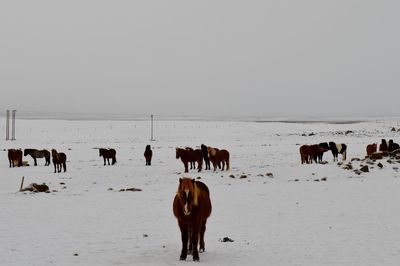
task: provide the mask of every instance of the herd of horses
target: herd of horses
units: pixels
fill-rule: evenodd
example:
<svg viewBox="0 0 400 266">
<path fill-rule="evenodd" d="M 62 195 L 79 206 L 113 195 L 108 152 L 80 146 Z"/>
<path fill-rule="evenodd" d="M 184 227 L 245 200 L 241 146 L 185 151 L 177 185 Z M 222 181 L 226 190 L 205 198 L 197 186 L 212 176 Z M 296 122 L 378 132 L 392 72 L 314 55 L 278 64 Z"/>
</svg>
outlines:
<svg viewBox="0 0 400 266">
<path fill-rule="evenodd" d="M 395 150 L 400 149 L 400 145 L 397 143 L 395 143 L 391 138 L 387 144 L 386 139 L 381 139 L 381 143 L 379 146 L 379 151 L 382 152 L 391 152 Z M 366 148 L 367 156 L 369 156 L 377 151 L 378 146 L 377 143 L 372 143 L 374 144 L 368 144 Z"/>
<path fill-rule="evenodd" d="M 331 150 L 333 156 L 333 160 L 336 161 L 338 160 L 338 154 L 342 154 L 342 160 L 346 160 L 347 149 L 347 145 L 342 143 L 343 144 L 337 144 L 333 142 L 325 143 L 316 144 L 312 145 L 304 145 L 300 146 L 299 150 L 301 159 L 301 163 L 311 164 L 314 160 L 315 163 L 319 163 L 323 162 L 322 157 L 323 159 L 323 154 L 327 151 Z M 396 143 L 391 139 L 387 142 L 386 139 L 382 139 L 379 145 L 379 152 L 391 152 L 395 150 L 400 149 L 400 144 Z M 369 156 L 374 153 L 378 151 L 378 143 L 367 144 L 366 150 L 367 156 Z"/>
<path fill-rule="evenodd" d="M 184 165 L 185 173 L 189 173 L 189 163 L 190 165 L 190 169 L 196 169 L 195 164 L 197 163 L 198 172 L 201 172 L 203 163 L 203 159 L 205 163 L 205 170 L 211 170 L 210 161 L 213 165 L 213 171 L 216 171 L 217 167 L 224 171 L 226 168 L 227 172 L 230 168 L 230 155 L 228 151 L 224 149 L 220 149 L 212 147 L 208 147 L 202 143 L 201 148 L 195 149 L 189 147 L 183 148 L 176 148 L 176 159 L 180 159 Z"/>
<path fill-rule="evenodd" d="M 333 160 L 336 161 L 338 160 L 338 154 L 342 154 L 342 160 L 346 160 L 347 149 L 347 145 L 342 143 L 343 144 L 337 144 L 334 142 L 324 142 L 324 143 L 309 145 L 302 145 L 299 150 L 300 151 L 301 163 L 311 164 L 314 160 L 315 163 L 321 163 L 323 160 L 323 154 L 327 151 L 331 150 L 333 156 Z"/>
</svg>

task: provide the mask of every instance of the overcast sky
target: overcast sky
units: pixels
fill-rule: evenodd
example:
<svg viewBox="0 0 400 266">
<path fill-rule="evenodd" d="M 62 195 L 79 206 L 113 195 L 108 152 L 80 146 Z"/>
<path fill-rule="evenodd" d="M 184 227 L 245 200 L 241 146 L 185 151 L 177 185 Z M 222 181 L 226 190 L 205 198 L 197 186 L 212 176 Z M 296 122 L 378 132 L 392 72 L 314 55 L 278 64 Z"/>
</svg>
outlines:
<svg viewBox="0 0 400 266">
<path fill-rule="evenodd" d="M 400 115 L 400 84 L 400 1 L 348 0 L 323 1 L 319 0 L 229 1 L 208 0 L 192 1 L 149 0 L 139 1 L 2 1 L 0 12 L 0 108 L 27 111 L 87 112 L 175 115 L 196 115 L 319 116 Z"/>
</svg>

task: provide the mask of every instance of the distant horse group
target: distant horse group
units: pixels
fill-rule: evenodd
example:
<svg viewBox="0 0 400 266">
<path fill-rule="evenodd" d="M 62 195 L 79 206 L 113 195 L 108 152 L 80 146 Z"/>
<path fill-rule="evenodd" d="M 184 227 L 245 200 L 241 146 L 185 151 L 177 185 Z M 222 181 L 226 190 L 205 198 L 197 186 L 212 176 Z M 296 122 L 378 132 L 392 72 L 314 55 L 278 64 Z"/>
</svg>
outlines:
<svg viewBox="0 0 400 266">
<path fill-rule="evenodd" d="M 325 142 L 323 143 L 311 145 L 302 145 L 299 150 L 302 164 L 304 163 L 309 164 L 313 162 L 317 163 L 321 163 L 322 161 L 324 152 L 331 150 L 333 157 L 333 161 L 337 161 L 338 159 L 338 154 L 342 154 L 342 160 L 346 160 L 347 149 L 347 145 L 342 143 L 343 144 L 337 144 L 333 142 Z"/>
<path fill-rule="evenodd" d="M 392 151 L 400 149 L 400 145 L 397 143 L 395 143 L 391 138 L 387 144 L 386 139 L 381 139 L 381 143 L 379 145 L 379 152 L 392 152 Z M 366 148 L 367 156 L 369 156 L 374 153 L 377 152 L 377 147 L 378 147 L 377 143 L 372 143 L 374 144 L 368 144 Z"/>
<path fill-rule="evenodd" d="M 183 148 L 176 148 L 176 159 L 181 159 L 185 169 L 185 173 L 189 172 L 189 162 L 190 164 L 190 169 L 195 169 L 195 162 L 198 166 L 197 168 L 199 173 L 202 170 L 203 160 L 204 159 L 206 167 L 205 169 L 208 170 L 210 169 L 210 161 L 213 165 L 214 171 L 216 171 L 217 165 L 223 171 L 226 165 L 226 170 L 229 170 L 230 166 L 229 160 L 229 156 L 230 156 L 228 151 L 223 149 L 221 150 L 211 147 L 207 147 L 206 145 L 202 144 L 200 149 L 193 149 L 189 147 Z"/>
<path fill-rule="evenodd" d="M 184 148 L 186 149 L 180 148 L 176 148 L 176 159 L 181 159 L 182 163 L 184 164 L 185 172 L 186 173 L 190 172 L 189 171 L 189 163 L 191 163 L 191 170 L 193 165 L 195 168 L 194 163 L 197 162 L 198 166 L 198 172 L 201 172 L 202 168 L 203 156 L 201 149 L 198 149 L 194 150 L 190 148 Z"/>
</svg>

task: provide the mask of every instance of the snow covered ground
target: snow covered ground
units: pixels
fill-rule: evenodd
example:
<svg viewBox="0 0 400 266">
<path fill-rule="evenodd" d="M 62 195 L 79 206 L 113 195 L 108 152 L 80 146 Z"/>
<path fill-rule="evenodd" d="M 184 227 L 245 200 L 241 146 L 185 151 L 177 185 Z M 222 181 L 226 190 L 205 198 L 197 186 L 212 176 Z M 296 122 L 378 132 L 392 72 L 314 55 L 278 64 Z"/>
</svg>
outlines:
<svg viewBox="0 0 400 266">
<path fill-rule="evenodd" d="M 150 141 L 150 125 L 148 121 L 77 121 L 55 120 L 17 120 L 17 140 L 13 142 L 1 140 L 0 165 L 0 265 L 179 265 L 194 264 L 190 255 L 187 261 L 179 261 L 181 244 L 179 228 L 172 212 L 172 203 L 180 176 L 198 177 L 209 186 L 213 208 L 205 236 L 206 252 L 200 254 L 200 264 L 205 265 L 400 265 L 400 182 L 399 163 L 391 164 L 382 159 L 383 169 L 373 166 L 368 173 L 358 175 L 333 163 L 331 153 L 325 153 L 324 158 L 329 164 L 300 165 L 299 145 L 331 141 L 348 144 L 348 162 L 352 157 L 364 158 L 366 145 L 384 138 L 400 142 L 400 132 L 393 132 L 390 128 L 400 126 L 400 119 L 389 118 L 357 123 L 267 123 L 224 121 L 156 121 L 154 132 L 156 141 Z M 228 149 L 231 154 L 231 171 L 208 171 L 183 173 L 183 164 L 175 158 L 175 146 L 196 146 L 201 144 Z M 53 165 L 44 167 L 44 159 L 38 159 L 38 166 L 34 166 L 31 157 L 24 157 L 32 166 L 16 168 L 8 168 L 7 152 L 2 150 L 10 148 L 54 148 L 67 154 L 67 173 L 53 173 Z M 54 193 L 18 193 L 21 176 L 25 176 L 25 184 L 46 182 Z M 111 147 L 117 149 L 117 165 L 105 167 L 95 147 Z M 151 144 L 154 153 L 152 166 L 145 166 L 143 152 L 147 144 Z M 123 188 L 141 188 L 141 192 L 117 192 Z M 235 242 L 220 242 L 223 237 L 230 237 Z M 353 165 L 356 170 L 362 162 L 354 161 Z M 327 181 L 315 181 L 325 177 Z"/>
</svg>

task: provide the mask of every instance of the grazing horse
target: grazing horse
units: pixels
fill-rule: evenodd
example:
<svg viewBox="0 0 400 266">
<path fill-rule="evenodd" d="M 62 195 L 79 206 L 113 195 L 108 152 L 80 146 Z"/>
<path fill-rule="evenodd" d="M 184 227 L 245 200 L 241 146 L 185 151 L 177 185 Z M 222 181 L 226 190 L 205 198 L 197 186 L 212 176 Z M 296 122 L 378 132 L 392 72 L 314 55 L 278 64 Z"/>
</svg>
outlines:
<svg viewBox="0 0 400 266">
<path fill-rule="evenodd" d="M 201 148 L 205 164 L 205 170 L 209 170 L 211 169 L 210 164 L 210 160 L 208 154 L 208 149 L 206 145 L 202 144 L 201 143 Z"/>
<path fill-rule="evenodd" d="M 185 173 L 189 172 L 188 167 L 188 163 L 191 162 L 197 162 L 198 164 L 198 171 L 199 173 L 202 169 L 202 165 L 203 157 L 202 152 L 200 149 L 192 150 L 184 149 L 180 148 L 176 148 L 176 159 L 178 159 L 180 158 L 184 165 L 185 169 Z"/>
<path fill-rule="evenodd" d="M 45 158 L 45 166 L 51 165 L 50 164 L 50 153 L 49 151 L 45 149 L 41 150 L 33 149 L 25 149 L 24 152 L 24 156 L 30 155 L 34 160 L 34 165 L 37 166 L 37 158 Z"/>
<path fill-rule="evenodd" d="M 100 148 L 99 151 L 99 157 L 103 156 L 104 161 L 104 165 L 106 165 L 106 159 L 109 166 L 110 164 L 109 160 L 111 157 L 112 161 L 112 165 L 113 165 L 117 162 L 116 159 L 116 150 L 114 149 L 110 149 Z"/>
<path fill-rule="evenodd" d="M 395 150 L 400 149 L 400 145 L 398 143 L 394 143 L 392 139 L 390 141 L 389 139 L 388 151 L 391 152 Z"/>
<path fill-rule="evenodd" d="M 146 165 L 151 165 L 152 153 L 151 146 L 149 145 L 147 145 L 145 149 L 144 156 L 146 161 Z"/>
<path fill-rule="evenodd" d="M 52 154 L 52 158 L 54 166 L 54 173 L 59 172 L 61 172 L 62 167 L 65 173 L 66 171 L 66 158 L 67 160 L 66 154 L 61 152 L 59 153 L 54 149 L 53 148 L 51 152 Z"/>
<path fill-rule="evenodd" d="M 221 162 L 222 166 L 222 172 L 224 169 L 226 164 L 226 170 L 228 171 L 230 167 L 230 165 L 229 161 L 230 155 L 228 151 L 224 149 L 220 150 L 215 148 L 209 147 L 208 148 L 208 153 L 210 160 L 211 161 L 213 165 L 214 171 L 216 171 L 217 165 L 218 167 Z"/>
<path fill-rule="evenodd" d="M 10 169 L 12 167 L 18 166 L 19 167 L 23 165 L 22 160 L 22 150 L 18 149 L 8 149 L 8 153 L 9 165 Z"/>
<path fill-rule="evenodd" d="M 182 248 L 180 256 L 180 260 L 186 260 L 188 252 L 192 251 L 193 259 L 195 261 L 199 261 L 199 251 L 204 253 L 205 249 L 204 235 L 206 230 L 207 218 L 210 216 L 212 208 L 208 187 L 203 183 L 194 179 L 186 178 L 180 178 L 178 189 L 173 202 L 173 212 L 178 221 L 178 224 L 181 232 Z"/>
<path fill-rule="evenodd" d="M 381 143 L 379 146 L 379 151 L 383 152 L 388 151 L 388 147 L 387 143 L 385 139 L 383 139 L 382 138 Z"/>
<path fill-rule="evenodd" d="M 377 151 L 377 145 L 378 144 L 375 143 L 367 145 L 366 149 L 367 155 L 368 156 L 369 156 L 375 152 Z"/>
</svg>

